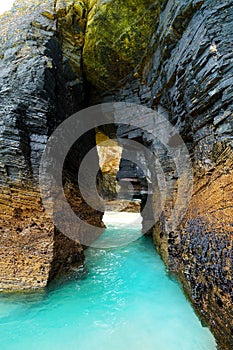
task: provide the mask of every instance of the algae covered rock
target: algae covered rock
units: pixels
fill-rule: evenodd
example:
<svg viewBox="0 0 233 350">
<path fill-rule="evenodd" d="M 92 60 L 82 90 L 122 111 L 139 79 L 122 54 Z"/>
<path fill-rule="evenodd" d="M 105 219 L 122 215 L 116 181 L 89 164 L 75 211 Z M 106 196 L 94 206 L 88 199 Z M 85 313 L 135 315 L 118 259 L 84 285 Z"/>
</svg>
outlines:
<svg viewBox="0 0 233 350">
<path fill-rule="evenodd" d="M 107 89 L 112 89 L 126 80 L 128 75 L 133 73 L 136 77 L 139 66 L 143 59 L 147 54 L 147 50 L 153 31 L 157 25 L 160 9 L 160 4 L 165 1 L 160 1 L 146 0 L 148 1 L 132 0 L 127 1 L 121 0 L 111 0 L 105 1 L 97 0 L 95 1 L 90 1 L 90 7 L 87 19 L 87 23 L 85 41 L 83 52 L 83 56 L 84 70 L 88 80 L 95 86 L 102 90 Z"/>
</svg>

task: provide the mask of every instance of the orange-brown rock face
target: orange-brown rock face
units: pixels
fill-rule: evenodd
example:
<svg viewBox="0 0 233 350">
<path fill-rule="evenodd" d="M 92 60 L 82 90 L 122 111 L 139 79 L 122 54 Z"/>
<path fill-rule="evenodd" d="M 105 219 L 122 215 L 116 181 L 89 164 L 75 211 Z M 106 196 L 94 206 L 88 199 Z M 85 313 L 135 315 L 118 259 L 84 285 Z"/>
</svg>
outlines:
<svg viewBox="0 0 233 350">
<path fill-rule="evenodd" d="M 185 220 L 178 230 L 179 234 L 168 242 L 169 265 L 178 273 L 192 301 L 206 321 L 210 326 L 220 343 L 223 349 L 230 349 L 232 343 L 233 311 L 232 304 L 233 300 L 232 287 L 232 260 L 233 238 L 232 213 L 233 203 L 232 192 L 233 194 L 233 177 L 232 164 L 229 169 L 225 164 L 219 164 L 216 168 L 212 168 L 195 181 L 194 192 Z"/>
<path fill-rule="evenodd" d="M 1 203 L 1 214 L 0 225 L 1 229 L 0 244 L 1 259 L 0 270 L 1 279 L 0 284 L 0 290 L 21 290 L 42 288 L 46 286 L 49 280 L 57 274 L 62 271 L 68 270 L 70 266 L 75 265 L 77 266 L 83 262 L 83 250 L 80 244 L 74 242 L 62 234 L 56 232 L 53 222 L 46 214 L 41 202 L 40 194 L 18 186 L 18 188 L 12 187 L 10 191 L 6 189 L 7 195 L 1 195 L 0 199 Z M 4 200 L 6 204 L 3 204 Z"/>
<path fill-rule="evenodd" d="M 232 40 L 233 3 L 220 0 L 217 5 L 210 0 L 196 1 L 169 1 L 161 13 L 158 25 L 151 40 L 149 49 L 152 53 L 146 57 L 139 70 L 142 74 L 137 80 L 132 74 L 125 86 L 108 94 L 114 99 L 144 104 L 153 108 L 161 108 L 166 111 L 167 118 L 175 125 L 187 146 L 193 166 L 194 178 L 194 189 L 188 210 L 181 225 L 174 230 L 167 229 L 165 222 L 176 200 L 176 190 L 179 183 L 171 170 L 173 166 L 165 152 L 159 159 L 169 187 L 174 189 L 166 199 L 166 205 L 162 214 L 154 229 L 154 240 L 157 248 L 170 269 L 177 272 L 191 300 L 216 336 L 220 349 L 229 350 L 233 348 L 233 329 L 232 320 L 233 300 L 232 229 L 233 225 L 232 156 L 233 152 L 232 139 L 233 129 Z M 146 135 L 141 135 L 141 142 L 156 152 L 156 146 Z M 152 174 L 155 167 L 149 160 L 148 167 Z M 153 120 L 147 120 L 147 125 L 153 125 Z"/>
<path fill-rule="evenodd" d="M 119 169 L 120 162 L 121 158 L 122 149 L 115 140 L 110 140 L 107 136 L 100 132 L 98 132 L 96 136 L 97 150 L 98 151 L 99 163 L 102 175 L 101 178 L 101 188 L 102 196 L 107 199 L 112 199 L 117 197 L 118 187 L 119 187 L 117 183 L 116 176 Z"/>
<path fill-rule="evenodd" d="M 14 290 L 26 289 L 42 287 L 46 286 L 49 277 L 51 265 L 53 258 L 53 251 L 54 229 L 53 225 L 50 220 L 46 216 L 40 203 L 40 196 L 34 192 L 29 192 L 25 191 L 20 188 L 16 189 L 14 187 L 11 191 L 7 190 L 8 196 L 1 195 L 1 218 L 0 224 L 1 228 L 0 245 L 1 256 L 0 273 L 1 277 L 0 286 L 1 290 L 9 289 Z M 4 199 L 7 205 L 2 204 Z"/>
<path fill-rule="evenodd" d="M 83 262 L 83 249 L 79 243 L 72 240 L 56 230 L 52 221 L 46 214 L 41 201 L 38 183 L 38 175 L 41 156 L 49 137 L 56 127 L 66 118 L 83 107 L 84 95 L 84 88 L 81 65 L 81 53 L 84 25 L 82 19 L 82 8 L 74 8 L 72 3 L 52 0 L 32 2 L 17 0 L 11 12 L 1 16 L 0 61 L 0 81 L 1 91 L 0 112 L 1 116 L 0 125 L 0 248 L 1 255 L 0 268 L 0 290 L 11 290 L 32 289 L 45 287 L 50 279 L 57 274 Z M 82 206 L 81 195 L 77 194 L 79 200 L 74 207 L 85 220 L 87 216 L 90 222 L 100 225 L 101 219 L 101 214 Z M 94 133 L 83 147 L 91 147 L 95 145 Z M 78 163 L 83 155 L 83 149 L 79 153 L 79 157 L 70 162 Z"/>
<path fill-rule="evenodd" d="M 43 287 L 56 274 L 83 259 L 79 244 L 57 232 L 43 210 L 38 192 L 38 165 L 47 141 L 56 126 L 73 113 L 84 107 L 88 97 L 93 96 L 100 101 L 121 100 L 138 103 L 165 111 L 166 116 L 177 129 L 184 140 L 190 153 L 194 174 L 194 191 L 185 217 L 180 225 L 172 232 L 165 228 L 164 221 L 175 202 L 175 195 L 178 182 L 166 152 L 161 148 L 160 158 L 166 181 L 174 190 L 167 199 L 165 208 L 154 230 L 154 240 L 168 267 L 178 274 L 190 298 L 217 338 L 221 350 L 233 349 L 232 235 L 233 217 L 232 143 L 233 125 L 233 68 L 232 42 L 233 5 L 231 1 L 220 0 L 216 2 L 209 0 L 162 1 L 132 2 L 115 1 L 112 7 L 110 1 L 38 1 L 25 4 L 23 0 L 18 0 L 12 12 L 1 19 L 0 80 L 1 91 L 0 110 L 0 134 L 1 140 L 0 155 L 1 262 L 1 289 L 15 289 Z M 67 176 L 67 197 L 77 214 L 101 225 L 101 214 L 85 206 L 75 185 L 74 177 L 83 155 L 95 145 L 95 136 L 94 132 L 80 143 L 80 152 L 71 155 Z M 156 152 L 156 144 L 144 133 L 136 131 L 136 139 Z M 156 165 L 147 159 L 148 170 L 153 174 Z M 86 90 L 86 80 L 92 84 L 92 91 Z M 125 11 L 120 19 L 119 3 Z M 144 121 L 153 128 L 154 120 Z M 132 6 L 130 10 L 127 16 L 127 6 Z M 140 25 L 142 32 L 139 41 Z M 140 16 L 134 21 L 134 15 Z"/>
<path fill-rule="evenodd" d="M 177 2 L 170 2 L 171 7 L 166 8 L 158 29 L 159 42 L 154 42 L 155 53 L 149 67 L 145 67 L 144 71 L 147 91 L 142 97 L 150 106 L 160 104 L 167 109 L 170 120 L 176 126 L 186 143 L 193 165 L 194 182 L 193 195 L 185 217 L 182 223 L 174 232 L 164 229 L 163 219 L 170 211 L 165 209 L 160 222 L 156 226 L 154 237 L 158 247 L 169 267 L 178 273 L 190 298 L 215 335 L 221 349 L 231 349 L 233 345 L 233 293 L 233 285 L 232 278 L 233 272 L 232 257 L 233 217 L 233 151 L 232 147 L 233 119 L 232 80 L 232 44 L 228 41 L 229 29 L 233 19 L 233 4 L 220 1 L 217 6 L 209 0 L 196 2 L 186 1 L 183 7 Z M 169 172 L 165 165 L 163 170 Z"/>
</svg>

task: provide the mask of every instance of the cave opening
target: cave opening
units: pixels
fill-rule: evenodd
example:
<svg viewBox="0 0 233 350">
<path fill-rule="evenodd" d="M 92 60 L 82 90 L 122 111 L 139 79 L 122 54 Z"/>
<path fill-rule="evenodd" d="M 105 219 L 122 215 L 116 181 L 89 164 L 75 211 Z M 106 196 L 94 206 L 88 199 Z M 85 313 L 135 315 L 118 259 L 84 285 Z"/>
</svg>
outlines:
<svg viewBox="0 0 233 350">
<path fill-rule="evenodd" d="M 89 184 L 89 177 L 90 173 L 93 169 L 93 161 L 96 162 L 96 168 L 98 168 L 95 179 L 96 192 L 102 205 L 101 209 L 103 214 L 102 221 L 106 225 L 112 220 L 119 223 L 121 222 L 127 225 L 130 218 L 134 219 L 136 225 L 141 225 L 143 223 L 145 233 L 146 222 L 149 218 L 145 216 L 141 215 L 145 205 L 149 200 L 152 204 L 152 191 L 150 173 L 146 159 L 144 154 L 137 154 L 137 151 L 132 145 L 130 151 L 135 154 L 135 161 L 128 159 L 128 149 L 124 148 L 120 141 L 118 133 L 122 126 L 110 124 L 89 131 L 76 141 L 69 151 L 64 164 L 63 173 L 63 186 L 66 198 L 76 215 L 94 225 L 101 226 L 101 220 L 96 220 L 95 208 L 91 208 L 91 203 L 86 203 L 85 199 L 91 191 Z M 94 157 L 86 164 L 84 185 L 82 184 L 86 193 L 83 198 L 83 194 L 79 187 L 78 176 L 80 166 L 85 158 L 91 150 L 94 151 Z M 150 221 L 153 220 L 152 207 Z M 80 198 L 82 198 L 81 211 L 80 210 Z M 90 220 L 92 215 L 94 220 Z M 101 218 L 101 210 L 99 213 Z"/>
<path fill-rule="evenodd" d="M 150 137 L 136 130 L 126 129 L 124 134 L 115 126 L 114 135 L 137 141 L 158 154 L 164 177 L 164 208 L 153 229 L 154 242 L 168 267 L 178 274 L 190 297 L 222 343 L 232 344 L 232 311 L 228 308 L 232 301 L 231 285 L 232 277 L 231 257 L 232 233 L 232 96 L 229 75 L 229 44 L 228 35 L 223 35 L 217 40 L 217 32 L 228 32 L 232 22 L 232 12 L 229 5 L 217 8 L 212 1 L 180 2 L 151 0 L 132 6 L 134 2 L 112 1 L 83 1 L 27 2 L 26 6 L 15 5 L 14 10 L 2 18 L 2 93 L 5 101 L 1 105 L 1 113 L 4 127 L 1 128 L 2 146 L 1 184 L 2 188 L 1 199 L 2 211 L 1 226 L 3 234 L 1 244 L 2 263 L 0 285 L 3 290 L 43 288 L 54 275 L 69 268 L 83 259 L 83 250 L 81 245 L 65 235 L 57 234 L 54 223 L 44 211 L 38 187 L 38 171 L 40 159 L 49 137 L 60 123 L 79 110 L 92 105 L 109 101 L 129 101 L 156 109 L 167 108 L 167 120 L 177 127 L 191 153 L 195 185 L 195 191 L 189 203 L 185 185 L 185 176 L 179 178 L 174 160 L 162 146 L 150 141 Z M 66 196 L 76 215 L 93 225 L 103 227 L 102 219 L 104 208 L 92 209 L 80 195 L 77 178 L 79 167 L 87 152 L 96 147 L 96 128 L 81 137 L 68 155 L 63 170 L 63 183 Z M 156 178 L 156 163 L 149 159 L 145 161 L 146 166 L 137 168 L 137 164 L 124 158 L 123 149 L 116 181 L 122 188 L 117 194 L 121 201 L 133 197 L 134 202 L 140 201 L 140 212 L 147 201 L 153 202 L 153 213 L 148 213 L 148 220 L 155 217 L 159 197 L 154 197 L 148 185 Z M 178 197 L 178 186 L 184 189 L 182 200 L 178 202 L 181 212 L 186 214 L 181 225 L 166 225 Z M 150 174 L 145 176 L 149 190 L 135 193 L 140 177 L 140 170 L 145 168 Z M 108 185 L 103 188 L 103 176 L 100 171 L 97 176 L 97 186 L 108 200 L 112 195 Z M 135 178 L 124 173 L 129 168 L 138 174 Z M 153 119 L 146 119 L 144 124 L 154 129 Z M 170 138 L 169 147 L 178 146 L 175 138 Z M 99 167 L 97 151 L 93 163 Z M 89 179 L 88 167 L 84 176 Z M 142 224 L 145 228 L 145 214 Z"/>
</svg>

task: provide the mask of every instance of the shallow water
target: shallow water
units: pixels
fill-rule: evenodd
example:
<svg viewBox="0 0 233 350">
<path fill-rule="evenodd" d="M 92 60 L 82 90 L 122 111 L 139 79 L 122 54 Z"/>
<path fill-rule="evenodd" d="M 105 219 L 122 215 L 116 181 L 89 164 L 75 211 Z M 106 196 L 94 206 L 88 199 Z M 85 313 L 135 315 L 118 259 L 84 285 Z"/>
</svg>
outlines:
<svg viewBox="0 0 233 350">
<path fill-rule="evenodd" d="M 32 349 L 49 350 L 83 349 L 90 350 L 212 350 L 216 349 L 215 341 L 208 328 L 202 326 L 176 280 L 168 275 L 160 258 L 155 252 L 151 240 L 145 236 L 126 246 L 108 249 L 89 248 L 86 252 L 86 264 L 83 271 L 76 271 L 69 279 L 56 281 L 46 292 L 27 295 L 9 295 L 0 297 L 0 344 L 1 350 L 15 349 L 26 350 Z M 110 226 L 104 236 L 110 236 L 124 233 L 129 235 L 138 234 L 138 227 L 126 228 Z"/>
</svg>

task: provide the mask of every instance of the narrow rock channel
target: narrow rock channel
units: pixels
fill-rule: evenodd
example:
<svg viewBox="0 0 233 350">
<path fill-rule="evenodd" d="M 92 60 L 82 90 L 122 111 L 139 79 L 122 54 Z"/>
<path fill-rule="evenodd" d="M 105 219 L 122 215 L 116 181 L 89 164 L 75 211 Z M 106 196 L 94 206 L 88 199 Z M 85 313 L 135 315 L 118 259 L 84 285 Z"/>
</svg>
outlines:
<svg viewBox="0 0 233 350">
<path fill-rule="evenodd" d="M 100 132 L 106 138 L 121 138 L 128 142 L 136 142 L 158 156 L 166 185 L 168 189 L 163 210 L 157 218 L 157 203 L 150 191 L 148 177 L 154 181 L 157 163 L 148 157 L 139 157 L 146 170 L 146 176 L 135 166 L 124 160 L 125 152 L 123 148 L 117 176 L 114 167 L 114 162 L 97 175 L 98 192 L 116 199 L 118 182 L 140 197 L 142 210 L 146 198 L 150 200 L 150 211 L 143 218 L 144 227 L 152 221 L 149 231 L 154 243 L 168 270 L 177 276 L 193 306 L 215 336 L 219 349 L 229 350 L 233 349 L 233 289 L 232 285 L 233 267 L 232 259 L 233 239 L 233 140 L 233 0 L 81 0 L 16 0 L 11 10 L 0 16 L 0 252 L 0 288 L 2 292 L 41 290 L 48 287 L 57 276 L 66 275 L 83 265 L 85 245 L 81 244 L 85 232 L 78 227 L 73 227 L 79 239 L 68 238 L 66 230 L 59 230 L 43 205 L 39 177 L 40 163 L 50 137 L 58 127 L 72 115 L 94 105 L 115 102 L 138 104 L 139 108 L 147 107 L 165 118 L 181 137 L 187 148 L 192 168 L 193 190 L 185 215 L 174 230 L 165 225 L 177 198 L 178 188 L 184 181 L 175 169 L 176 162 L 165 148 L 150 136 L 157 124 L 152 112 L 141 119 L 141 128 L 130 128 L 133 117 L 124 125 L 114 124 L 91 129 L 80 137 L 70 149 L 65 160 L 62 175 L 63 192 L 74 214 L 87 224 L 104 230 L 102 219 L 105 207 L 92 208 L 85 202 L 77 182 L 77 175 L 85 155 L 97 145 Z M 93 165 L 100 165 L 97 149 L 93 157 Z M 176 144 L 176 137 L 168 139 L 170 149 Z M 57 216 L 62 220 L 62 205 Z M 6 314 L 12 308 L 7 301 Z M 86 171 L 86 178 L 90 178 L 90 172 Z M 10 315 L 8 322 L 14 322 Z M 124 190 L 121 194 L 124 200 Z"/>
<path fill-rule="evenodd" d="M 160 350 L 216 350 L 216 345 L 213 337 L 208 329 L 200 322 L 183 293 L 180 285 L 174 276 L 169 275 L 159 255 L 155 253 L 151 238 L 145 236 L 122 247 L 101 249 L 97 248 L 90 248 L 85 252 L 86 260 L 84 269 L 73 273 L 65 280 L 59 279 L 51 284 L 48 290 L 41 294 L 0 296 L 1 347 L 5 350 L 21 349 L 28 350 L 32 348 L 36 350 L 65 349 L 107 350 L 111 349 Z M 108 219 L 119 223 L 109 223 L 102 239 L 109 243 L 119 236 L 137 237 L 141 226 L 127 227 L 121 221 L 121 215 L 126 219 L 127 213 L 118 213 L 116 221 L 116 213 Z M 128 221 L 133 220 L 129 216 Z"/>
</svg>

